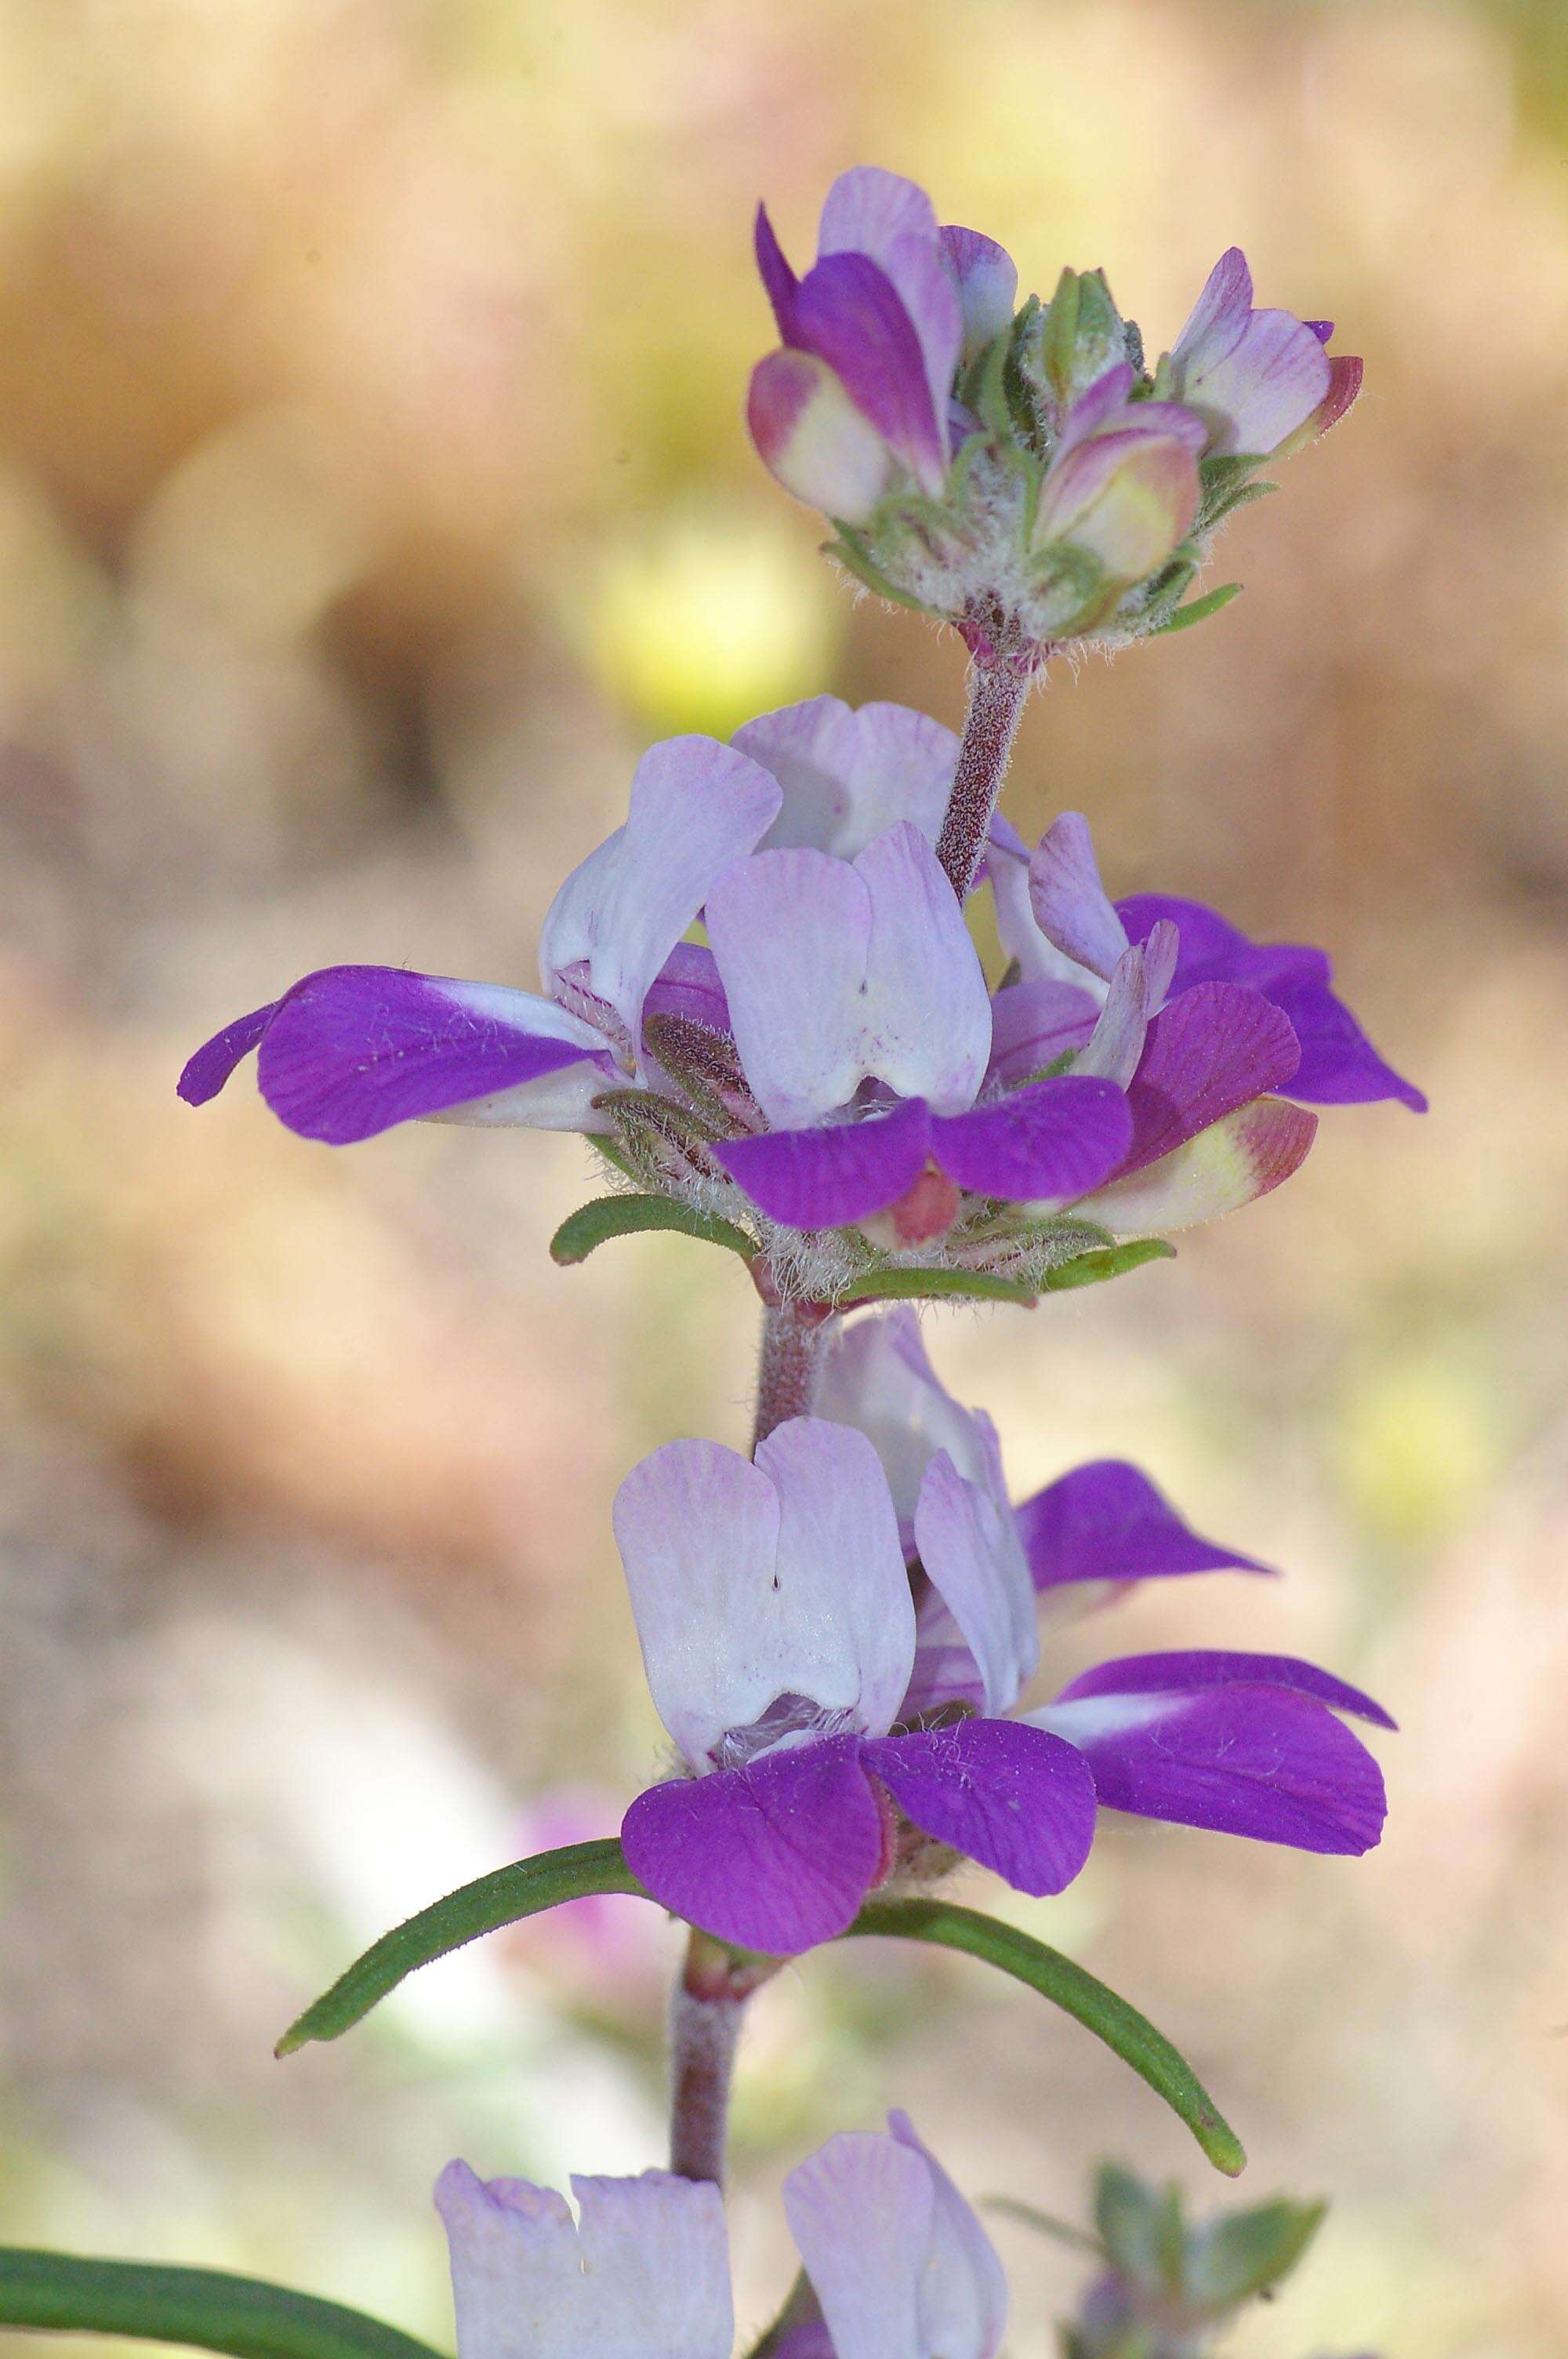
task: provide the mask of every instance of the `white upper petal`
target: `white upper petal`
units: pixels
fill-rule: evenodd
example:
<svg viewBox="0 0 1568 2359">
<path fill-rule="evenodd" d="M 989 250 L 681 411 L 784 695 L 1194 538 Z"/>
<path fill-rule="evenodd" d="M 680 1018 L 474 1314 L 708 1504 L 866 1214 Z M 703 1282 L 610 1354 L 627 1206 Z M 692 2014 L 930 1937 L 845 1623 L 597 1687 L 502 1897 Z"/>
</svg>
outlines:
<svg viewBox="0 0 1568 2359">
<path fill-rule="evenodd" d="M 1108 982 L 1129 944 L 1124 925 L 1101 884 L 1088 824 L 1080 813 L 1065 812 L 1054 821 L 1038 846 L 1030 863 L 1030 896 L 1035 921 L 1045 937 L 1067 957 Z"/>
<path fill-rule="evenodd" d="M 937 1452 L 926 1469 L 914 1515 L 914 1540 L 922 1564 L 955 1622 L 979 1669 L 988 1717 L 1006 1713 L 1038 1667 L 1039 1653 L 1034 1589 L 1011 1506 L 976 1484 L 963 1480 L 945 1452 Z"/>
<path fill-rule="evenodd" d="M 752 1089 L 774 1126 L 806 1126 L 848 1104 L 862 1080 L 873 1076 L 903 1094 L 926 1097 L 939 1114 L 960 1113 L 972 1103 L 989 1061 L 991 1010 L 983 972 L 956 898 L 926 838 L 907 821 L 875 839 L 849 864 L 811 849 L 762 853 L 730 868 L 708 897 L 708 929 L 728 998 L 737 1047 Z"/>
<path fill-rule="evenodd" d="M 547 992 L 562 971 L 585 961 L 590 990 L 615 1009 L 633 1041 L 640 1038 L 642 1006 L 650 984 L 697 915 L 716 877 L 758 842 L 779 813 L 778 784 L 745 755 L 709 738 L 695 735 L 663 741 L 645 753 L 633 777 L 628 821 L 566 879 L 546 916 L 541 940 L 541 973 Z"/>
<path fill-rule="evenodd" d="M 1030 854 L 1022 839 L 1013 840 L 1014 832 L 1010 827 L 999 832 L 994 822 L 987 855 L 987 868 L 992 892 L 1001 945 L 1009 959 L 1017 962 L 1020 981 L 1065 983 L 1102 999 L 1107 987 L 1102 978 L 1062 951 L 1044 934 L 1036 921 L 1030 893 Z"/>
<path fill-rule="evenodd" d="M 946 808 L 957 762 L 958 741 L 951 731 L 924 713 L 891 702 L 874 702 L 855 710 L 835 697 L 820 696 L 760 717 L 737 733 L 732 744 L 776 777 L 784 796 L 779 817 L 764 840 L 764 849 L 808 846 L 850 860 L 877 834 L 907 818 L 935 842 Z"/>
<path fill-rule="evenodd" d="M 438 2180 L 435 2197 L 449 2240 L 459 2359 L 730 2359 L 734 2330 L 722 2200 L 715 2187 L 651 2170 L 635 2179 L 573 2179 L 581 2226 L 559 2194 L 520 2180 L 481 2181 L 464 2163 L 453 2162 Z"/>
<path fill-rule="evenodd" d="M 871 1440 L 883 1465 L 901 1525 L 910 1529 L 925 1470 L 935 1451 L 944 1450 L 966 1480 L 1002 1488 L 994 1431 L 988 1419 L 963 1408 L 941 1385 L 925 1353 L 918 1315 L 907 1304 L 852 1320 L 832 1343 L 819 1381 L 815 1405 L 817 1415 L 858 1429 Z"/>
<path fill-rule="evenodd" d="M 760 1446 L 755 1464 L 718 1444 L 697 1440 L 669 1443 L 634 1468 L 616 1495 L 614 1522 L 653 1698 L 668 1732 L 694 1769 L 708 1767 L 722 1737 L 753 1727 L 780 1696 L 804 1697 L 827 1720 L 872 1734 L 886 1733 L 907 1685 L 914 1647 L 914 1611 L 896 1522 L 881 1468 L 865 1437 L 818 1419 L 788 1420 Z"/>
<path fill-rule="evenodd" d="M 890 2114 L 892 2136 L 849 2132 L 834 2137 L 788 2176 L 783 2188 L 786 2216 L 829 2331 L 837 2359 L 994 2359 L 1006 2321 L 1006 2290 L 999 2262 L 974 2213 L 919 2142 L 904 2115 Z"/>
</svg>

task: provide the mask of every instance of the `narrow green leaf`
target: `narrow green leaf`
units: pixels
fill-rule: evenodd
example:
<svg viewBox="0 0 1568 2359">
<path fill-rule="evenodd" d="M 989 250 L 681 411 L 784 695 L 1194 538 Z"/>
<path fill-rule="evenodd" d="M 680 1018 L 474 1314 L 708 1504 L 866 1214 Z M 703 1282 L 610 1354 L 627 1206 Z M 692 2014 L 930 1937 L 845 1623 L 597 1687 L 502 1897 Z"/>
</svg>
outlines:
<svg viewBox="0 0 1568 2359">
<path fill-rule="evenodd" d="M 963 1907 L 933 1899 L 869 1903 L 844 1936 L 879 1936 L 923 1940 L 975 1956 L 1020 1980 L 1065 2010 L 1124 2060 L 1177 2113 L 1215 2168 L 1232 2177 L 1245 2168 L 1245 2150 L 1183 2057 L 1138 2011 L 1076 1963 L 1018 1929 Z"/>
<path fill-rule="evenodd" d="M 1046 1272 L 1040 1281 L 1044 1290 L 1070 1290 L 1108 1280 L 1159 1258 L 1175 1258 L 1175 1248 L 1162 1238 L 1138 1239 L 1077 1255 Z"/>
<path fill-rule="evenodd" d="M 214 2270 L 107 2261 L 13 2247 L 0 2247 L 0 2326 L 57 2329 L 136 2337 L 233 2354 L 235 2359 L 437 2359 L 429 2345 L 357 2310 L 259 2280 Z"/>
<path fill-rule="evenodd" d="M 1088 2253 L 1103 2262 L 1108 2257 L 1106 2247 L 1099 2238 L 1073 2224 L 1022 2201 L 1008 2197 L 981 2198 L 981 2208 L 1008 2218 L 1076 2249 Z"/>
<path fill-rule="evenodd" d="M 1220 611 L 1240 593 L 1244 585 L 1237 582 L 1222 585 L 1209 592 L 1179 607 L 1150 635 L 1162 636 L 1182 631 Z"/>
<path fill-rule="evenodd" d="M 672 1198 L 652 1193 L 616 1195 L 597 1200 L 580 1208 L 560 1225 L 551 1242 L 551 1257 L 561 1266 L 578 1265 L 606 1240 L 631 1234 L 657 1231 L 673 1232 L 723 1246 L 750 1262 L 760 1250 L 755 1241 L 741 1228 L 715 1215 L 705 1214 Z"/>
<path fill-rule="evenodd" d="M 871 1299 L 973 1299 L 1011 1302 L 1033 1308 L 1039 1291 L 1033 1285 L 985 1273 L 950 1269 L 892 1268 L 858 1274 L 849 1282 L 847 1293 L 853 1301 Z"/>
<path fill-rule="evenodd" d="M 650 1896 L 626 1865 L 619 1838 L 608 1838 L 562 1848 L 507 1865 L 449 1894 L 377 1940 L 285 2033 L 275 2052 L 281 2058 L 311 2042 L 334 2039 L 352 2027 L 411 1973 L 479 1937 L 559 1904 L 585 1896 L 620 1893 L 646 1898 Z"/>
</svg>

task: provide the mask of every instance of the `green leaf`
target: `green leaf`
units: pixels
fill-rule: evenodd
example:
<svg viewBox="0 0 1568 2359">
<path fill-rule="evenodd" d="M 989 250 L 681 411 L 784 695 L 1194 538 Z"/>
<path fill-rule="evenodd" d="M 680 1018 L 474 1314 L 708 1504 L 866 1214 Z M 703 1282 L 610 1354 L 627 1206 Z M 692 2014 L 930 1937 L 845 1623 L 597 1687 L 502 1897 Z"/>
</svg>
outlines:
<svg viewBox="0 0 1568 2359">
<path fill-rule="evenodd" d="M 1245 2150 L 1183 2057 L 1137 2010 L 1074 1962 L 1018 1929 L 955 1904 L 928 1899 L 870 1903 L 844 1936 L 877 1936 L 923 1940 L 975 1956 L 1018 1979 L 1061 2007 L 1121 2057 L 1186 2125 L 1208 2159 L 1222 2172 L 1234 2177 L 1245 2167 Z"/>
<path fill-rule="evenodd" d="M 555 1850 L 503 1867 L 446 1896 L 376 1940 L 285 2033 L 275 2052 L 281 2058 L 311 2042 L 334 2039 L 355 2025 L 411 1973 L 481 1936 L 567 1901 L 586 1896 L 618 1893 L 650 1897 L 626 1864 L 619 1839 L 608 1838 Z"/>
<path fill-rule="evenodd" d="M 1108 2257 L 1106 2247 L 1099 2238 L 1029 2203 L 1009 2197 L 981 2198 L 982 2208 L 1006 2217 L 1076 2249 L 1089 2253 L 1103 2262 Z"/>
<path fill-rule="evenodd" d="M 0 2326 L 59 2329 L 136 2337 L 235 2354 L 235 2359 L 437 2359 L 429 2345 L 354 2310 L 255 2279 L 214 2270 L 110 2261 L 0 2246 Z"/>
<path fill-rule="evenodd" d="M 1238 582 L 1225 584 L 1200 597 L 1176 608 L 1167 619 L 1155 626 L 1149 636 L 1162 636 L 1184 630 L 1222 610 L 1245 586 Z"/>
<path fill-rule="evenodd" d="M 1122 2166 L 1108 2161 L 1101 2166 L 1096 2184 L 1095 2214 L 1098 2234 L 1116 2267 L 1124 2276 L 1157 2295 L 1166 2282 L 1164 2207 L 1160 2193 Z"/>
<path fill-rule="evenodd" d="M 1011 1302 L 1033 1308 L 1039 1289 L 1030 1284 L 981 1272 L 968 1272 L 954 1269 L 890 1268 L 857 1274 L 848 1284 L 847 1298 L 856 1302 L 867 1299 L 973 1299 Z"/>
<path fill-rule="evenodd" d="M 838 540 L 826 544 L 824 551 L 877 596 L 923 614 L 930 612 L 918 598 L 894 584 L 872 557 L 865 535 L 841 521 L 836 520 Z"/>
<path fill-rule="evenodd" d="M 1069 1290 L 1106 1281 L 1159 1258 L 1175 1258 L 1175 1248 L 1162 1238 L 1138 1239 L 1077 1255 L 1047 1271 L 1039 1282 L 1044 1290 Z"/>
<path fill-rule="evenodd" d="M 652 1193 L 619 1194 L 591 1201 L 568 1217 L 557 1231 L 549 1247 L 552 1258 L 562 1266 L 579 1264 L 607 1240 L 630 1234 L 657 1231 L 673 1232 L 726 1247 L 750 1262 L 761 1249 L 755 1240 L 737 1225 L 714 1215 L 706 1214 L 672 1198 Z"/>
<path fill-rule="evenodd" d="M 1315 2234 L 1327 2208 L 1323 2201 L 1303 2204 L 1281 2199 L 1258 2208 L 1221 2218 L 1201 2234 L 1189 2270 L 1190 2290 L 1206 2306 L 1227 2310 L 1266 2290 L 1296 2266 Z"/>
</svg>

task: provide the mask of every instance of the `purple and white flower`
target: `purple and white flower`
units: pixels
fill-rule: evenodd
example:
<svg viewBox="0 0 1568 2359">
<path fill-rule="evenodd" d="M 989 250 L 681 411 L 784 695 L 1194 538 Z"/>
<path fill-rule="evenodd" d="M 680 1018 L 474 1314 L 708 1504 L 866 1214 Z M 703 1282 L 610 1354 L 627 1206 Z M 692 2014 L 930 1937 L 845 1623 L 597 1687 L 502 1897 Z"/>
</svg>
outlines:
<svg viewBox="0 0 1568 2359">
<path fill-rule="evenodd" d="M 790 1954 L 843 1932 L 870 1892 L 932 1842 L 991 1868 L 1016 1888 L 1039 1897 L 1064 1889 L 1087 1859 L 1098 1804 L 1324 1852 L 1361 1853 L 1377 1841 L 1384 1810 L 1378 1766 L 1335 1715 L 1343 1711 L 1389 1723 L 1376 1703 L 1330 1675 L 1290 1658 L 1217 1651 L 1136 1657 L 1081 1675 L 1043 1710 L 1014 1712 L 1038 1661 L 1034 1571 L 982 1427 L 971 1420 L 968 1478 L 945 1447 L 930 1454 L 905 1521 L 875 1447 L 862 1431 L 816 1416 L 786 1421 L 762 1441 L 753 1462 L 707 1440 L 669 1443 L 633 1470 L 616 1496 L 614 1522 L 653 1698 L 688 1773 L 648 1789 L 632 1805 L 622 1828 L 626 1859 L 655 1898 L 719 1938 L 769 1954 Z M 1081 1494 L 1033 1519 L 1036 1550 L 1048 1566 L 1065 1545 L 1074 1578 L 1124 1578 L 1130 1554 L 1112 1544 L 1087 1570 L 1080 1539 L 1105 1505 Z"/>
<path fill-rule="evenodd" d="M 517 2180 L 482 2180 L 462 2161 L 453 2161 L 438 2180 L 435 2199 L 449 2237 L 459 2359 L 730 2359 L 734 2325 L 726 2223 L 719 2188 L 653 2169 L 631 2179 L 573 2177 L 577 2217 L 562 2194 Z M 785 2347 L 798 2359 L 995 2359 L 1007 2321 L 1007 2287 L 999 2259 L 978 2217 L 901 2111 L 890 2113 L 888 2134 L 849 2132 L 831 2138 L 784 2180 L 784 2212 L 815 2298 L 815 2317 L 795 2328 Z"/>
<path fill-rule="evenodd" d="M 1217 261 L 1170 354 L 1166 370 L 1173 397 L 1202 419 L 1207 431 L 1207 452 L 1216 457 L 1286 455 L 1315 439 L 1346 414 L 1360 390 L 1363 363 L 1353 355 L 1331 357 L 1325 349 L 1334 330 L 1332 321 L 1303 322 L 1281 309 L 1255 310 L 1250 271 L 1241 249 L 1233 246 Z"/>
</svg>

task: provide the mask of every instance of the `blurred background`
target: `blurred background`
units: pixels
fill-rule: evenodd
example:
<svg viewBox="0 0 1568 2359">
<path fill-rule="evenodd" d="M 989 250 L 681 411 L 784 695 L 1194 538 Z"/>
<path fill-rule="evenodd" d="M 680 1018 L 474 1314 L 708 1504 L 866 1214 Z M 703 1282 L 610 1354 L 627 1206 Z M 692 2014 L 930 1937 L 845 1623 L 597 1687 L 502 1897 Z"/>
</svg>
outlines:
<svg viewBox="0 0 1568 2359">
<path fill-rule="evenodd" d="M 342 2046 L 273 2064 L 272 2041 L 376 1932 L 521 1849 L 610 1830 L 660 1756 L 610 1538 L 612 1484 L 674 1434 L 744 1440 L 755 1305 L 727 1256 L 634 1239 L 557 1271 L 554 1223 L 593 1191 L 579 1142 L 417 1127 L 341 1156 L 287 1135 L 247 1077 L 199 1115 L 175 1101 L 188 1049 L 325 962 L 362 959 L 525 984 L 555 883 L 619 818 L 631 765 L 651 739 L 829 689 L 962 712 L 963 651 L 835 582 L 740 421 L 746 371 L 772 339 L 747 241 L 764 192 L 797 257 L 829 177 L 874 159 L 918 177 L 1048 291 L 1064 262 L 1102 266 L 1152 351 L 1170 342 L 1217 252 L 1242 242 L 1266 300 L 1338 320 L 1368 392 L 1351 420 L 1231 528 L 1213 579 L 1249 594 L 1190 637 L 1065 671 L 1033 703 L 1009 794 L 1027 831 L 1066 802 L 1091 813 L 1114 888 L 1187 892 L 1255 932 L 1332 944 L 1344 989 L 1435 1110 L 1346 1109 L 1280 1196 L 1183 1244 L 1176 1261 L 1033 1313 L 933 1322 L 939 1368 L 997 1415 L 1018 1493 L 1098 1453 L 1141 1460 L 1200 1527 L 1288 1571 L 1281 1587 L 1219 1575 L 1067 1631 L 1051 1666 L 1206 1642 L 1309 1652 L 1376 1690 L 1404 1724 L 1385 1749 L 1394 1811 L 1383 1848 L 1358 1864 L 1111 1821 L 1088 1873 L 1025 1919 L 1126 1990 L 1194 2059 L 1246 2137 L 1260 2195 L 1329 2194 L 1332 2222 L 1298 2280 L 1236 2337 L 1237 2358 L 1555 2359 L 1568 2343 L 1568 31 L 1556 0 L 0 0 L 0 2238 L 256 2270 L 354 2301 L 449 2343 L 445 2268 L 427 2190 L 454 2152 L 488 2172 L 636 2169 L 659 2158 L 659 2035 L 674 1936 L 629 1900 L 498 1937 L 411 1984 Z M 961 1962 L 832 1951 L 790 1971 L 756 2006 L 738 2101 L 742 2323 L 781 2293 L 779 2177 L 828 2130 L 907 2104 L 962 2182 L 1082 2217 L 1092 2162 L 1108 2152 L 1227 2194 L 1137 2081 L 1063 2017 Z M 1014 2349 L 1040 2354 L 1081 2265 L 1010 2223 Z"/>
</svg>

